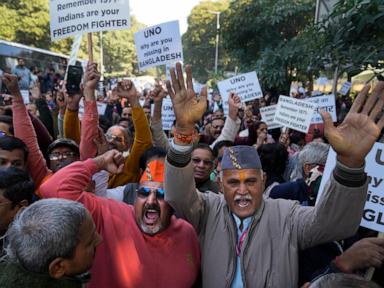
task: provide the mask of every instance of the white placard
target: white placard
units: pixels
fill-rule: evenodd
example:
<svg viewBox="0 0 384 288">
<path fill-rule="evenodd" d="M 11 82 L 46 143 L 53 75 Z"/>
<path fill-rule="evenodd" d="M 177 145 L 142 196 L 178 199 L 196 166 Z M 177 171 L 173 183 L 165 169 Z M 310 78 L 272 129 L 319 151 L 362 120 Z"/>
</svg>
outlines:
<svg viewBox="0 0 384 288">
<path fill-rule="evenodd" d="M 335 96 L 332 94 L 328 95 L 327 95 L 316 97 L 306 98 L 305 100 L 316 105 L 315 113 L 314 114 L 311 121 L 311 125 L 312 124 L 324 123 L 323 122 L 322 118 L 319 112 L 320 110 L 324 110 L 330 113 L 332 117 L 333 122 L 337 122 L 336 108 L 335 101 Z"/>
<path fill-rule="evenodd" d="M 384 143 L 375 143 L 375 144 L 365 159 L 366 164 L 365 171 L 369 178 L 368 192 L 362 220 L 360 224 L 361 226 L 380 232 L 384 232 L 384 158 Z M 317 203 L 323 191 L 324 187 L 330 176 L 336 164 L 336 154 L 333 149 L 330 149 L 318 194 L 317 199 Z"/>
<path fill-rule="evenodd" d="M 29 90 L 20 90 L 20 92 L 23 98 L 24 104 L 29 104 L 30 102 L 29 94 L 30 96 Z"/>
<path fill-rule="evenodd" d="M 252 100 L 260 98 L 263 96 L 256 72 L 254 71 L 247 73 L 238 75 L 228 79 L 221 81 L 217 83 L 223 102 L 223 106 L 225 114 L 228 114 L 228 101 L 229 93 L 232 92 L 236 93 L 241 99 L 242 103 Z"/>
<path fill-rule="evenodd" d="M 344 82 L 339 92 L 340 94 L 345 96 L 348 93 L 352 86 L 352 83 L 350 82 Z"/>
<path fill-rule="evenodd" d="M 174 120 L 176 119 L 174 113 L 172 102 L 170 98 L 165 98 L 164 100 L 163 98 L 162 109 L 162 122 L 163 130 L 171 130 Z M 153 116 L 154 109 L 154 105 L 151 105 L 151 115 Z"/>
<path fill-rule="evenodd" d="M 282 127 L 282 125 L 275 123 L 274 124 L 274 119 L 277 106 L 277 103 L 276 105 L 266 106 L 268 107 L 263 107 L 259 109 L 261 115 L 262 121 L 266 123 L 268 127 L 268 129 L 273 129 Z"/>
<path fill-rule="evenodd" d="M 183 55 L 181 39 L 179 25 L 179 21 L 175 21 L 167 22 L 144 29 L 135 33 L 134 38 L 138 60 L 139 70 L 141 71 L 151 67 L 183 61 Z"/>
<path fill-rule="evenodd" d="M 130 23 L 129 0 L 50 0 L 50 25 L 51 37 L 52 41 L 66 38 L 73 35 L 92 32 L 118 30 L 130 28 Z"/>
<path fill-rule="evenodd" d="M 104 115 L 105 113 L 106 107 L 107 109 L 107 104 L 102 102 L 98 102 L 97 100 L 97 105 L 98 115 Z M 84 107 L 84 102 L 82 98 L 79 102 L 79 108 L 78 113 L 80 121 L 81 120 L 83 119 L 84 115 L 85 108 Z"/>
<path fill-rule="evenodd" d="M 292 98 L 285 96 L 280 96 L 277 106 L 274 121 L 275 123 L 304 133 L 308 132 L 311 121 L 316 105 L 303 100 Z"/>
</svg>

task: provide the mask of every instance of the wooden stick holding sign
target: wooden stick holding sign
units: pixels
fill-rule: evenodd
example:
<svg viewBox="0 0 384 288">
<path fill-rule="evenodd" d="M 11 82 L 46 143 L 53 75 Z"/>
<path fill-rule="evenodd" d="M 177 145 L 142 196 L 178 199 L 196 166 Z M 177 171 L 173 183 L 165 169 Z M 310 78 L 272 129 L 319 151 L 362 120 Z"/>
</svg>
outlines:
<svg viewBox="0 0 384 288">
<path fill-rule="evenodd" d="M 87 36 L 88 34 L 88 42 L 87 40 L 88 48 L 88 56 L 89 62 L 93 62 L 93 46 L 92 37 L 92 33 L 88 33 Z"/>
<path fill-rule="evenodd" d="M 375 268 L 373 267 L 372 267 L 368 269 L 365 274 L 364 278 L 369 281 L 371 280 L 375 272 Z M 379 233 L 378 236 L 378 238 L 384 238 L 384 233 Z"/>
</svg>

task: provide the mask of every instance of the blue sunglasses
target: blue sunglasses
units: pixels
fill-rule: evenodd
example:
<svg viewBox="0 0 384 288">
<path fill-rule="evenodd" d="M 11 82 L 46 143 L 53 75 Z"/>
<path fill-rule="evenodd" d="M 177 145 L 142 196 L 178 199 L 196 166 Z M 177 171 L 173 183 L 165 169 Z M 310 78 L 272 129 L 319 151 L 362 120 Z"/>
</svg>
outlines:
<svg viewBox="0 0 384 288">
<path fill-rule="evenodd" d="M 156 197 L 161 199 L 165 197 L 164 196 L 165 190 L 160 188 L 155 189 L 147 187 L 140 187 L 137 191 L 138 195 L 142 197 L 148 197 L 152 191 L 156 192 Z"/>
</svg>

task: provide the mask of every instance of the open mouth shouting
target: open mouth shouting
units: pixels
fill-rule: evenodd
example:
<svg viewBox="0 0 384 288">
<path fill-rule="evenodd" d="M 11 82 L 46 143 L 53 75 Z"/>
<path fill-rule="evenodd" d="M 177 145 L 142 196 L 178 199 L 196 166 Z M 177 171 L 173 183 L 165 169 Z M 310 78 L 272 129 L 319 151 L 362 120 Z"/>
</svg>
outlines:
<svg viewBox="0 0 384 288">
<path fill-rule="evenodd" d="M 237 195 L 236 195 L 234 199 L 235 203 L 236 206 L 243 209 L 244 208 L 246 208 L 251 205 L 252 197 L 248 194 L 243 196 Z"/>
</svg>

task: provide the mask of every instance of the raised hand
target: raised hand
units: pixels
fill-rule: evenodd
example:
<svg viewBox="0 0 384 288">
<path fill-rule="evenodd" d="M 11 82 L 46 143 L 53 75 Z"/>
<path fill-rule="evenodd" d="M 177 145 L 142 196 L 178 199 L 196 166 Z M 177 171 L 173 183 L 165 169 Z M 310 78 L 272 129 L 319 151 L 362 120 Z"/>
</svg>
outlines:
<svg viewBox="0 0 384 288">
<path fill-rule="evenodd" d="M 98 153 L 97 154 L 97 155 L 101 155 L 107 152 L 109 147 L 109 145 L 108 141 L 107 141 L 103 130 L 99 126 L 98 131 L 98 136 L 95 140 L 94 138 L 93 141 L 97 148 Z"/>
<path fill-rule="evenodd" d="M 116 150 L 110 150 L 103 154 L 93 159 L 93 160 L 99 169 L 108 171 L 110 173 L 114 174 L 118 174 L 122 172 L 124 167 L 124 158 L 121 152 L 120 152 Z"/>
<path fill-rule="evenodd" d="M 229 110 L 228 115 L 232 120 L 236 121 L 238 112 L 240 107 L 241 107 L 241 98 L 236 94 L 232 92 L 231 92 L 228 99 Z"/>
<path fill-rule="evenodd" d="M 325 134 L 330 144 L 337 154 L 337 160 L 351 168 L 357 168 L 363 166 L 365 158 L 378 138 L 384 126 L 384 114 L 381 113 L 384 105 L 384 82 L 379 82 L 372 93 L 368 98 L 368 93 L 370 89 L 370 85 L 366 85 L 355 100 L 349 112 L 341 125 L 334 127 L 330 114 L 324 111 L 320 111 L 322 117 L 324 122 Z"/>
<path fill-rule="evenodd" d="M 118 97 L 127 98 L 132 107 L 140 107 L 139 100 L 139 96 L 135 87 L 132 81 L 130 80 L 124 80 L 119 82 L 117 86 L 111 94 L 116 93 Z"/>
<path fill-rule="evenodd" d="M 23 99 L 22 98 L 18 82 L 18 78 L 17 76 L 12 74 L 4 73 L 3 77 L 2 75 L 2 80 L 3 82 L 6 86 L 9 91 L 10 94 L 15 98 Z"/>
<path fill-rule="evenodd" d="M 101 75 L 98 71 L 97 68 L 97 63 L 89 62 L 88 63 L 84 79 L 84 89 L 87 90 L 92 91 L 93 94 L 94 92 L 94 90 L 96 90 L 98 82 L 99 82 Z"/>
<path fill-rule="evenodd" d="M 170 72 L 172 81 L 172 87 L 170 81 L 167 81 L 167 88 L 168 92 L 171 97 L 176 119 L 176 128 L 183 130 L 193 130 L 194 124 L 200 120 L 206 110 L 207 102 L 207 87 L 203 88 L 200 95 L 200 99 L 198 100 L 193 89 L 192 78 L 192 71 L 189 65 L 186 66 L 186 86 L 185 86 L 181 63 L 176 63 L 176 74 L 174 68 L 170 68 Z"/>
<path fill-rule="evenodd" d="M 158 84 L 156 84 L 154 89 L 150 92 L 150 95 L 155 103 L 163 102 L 161 101 L 168 95 L 167 91 L 163 89 L 162 85 Z"/>
</svg>

